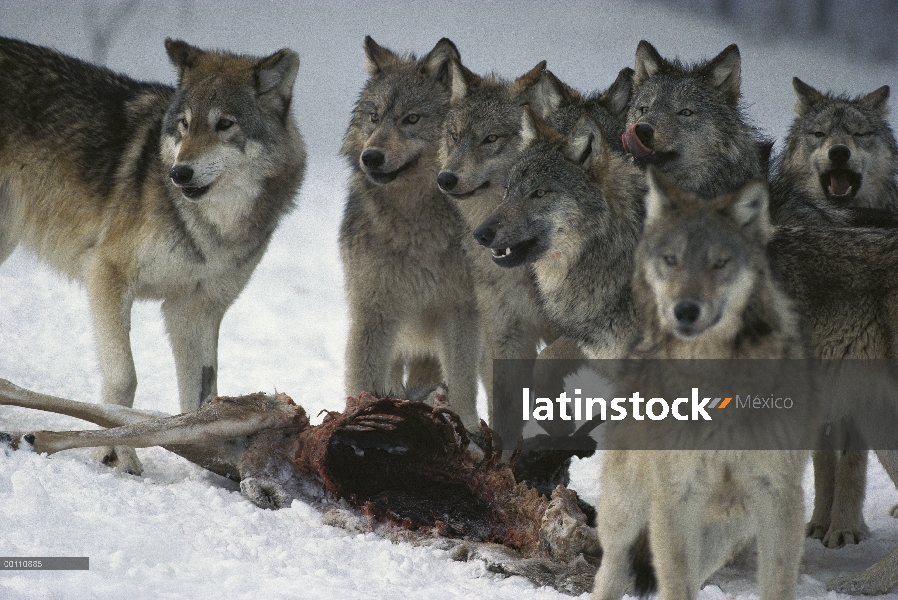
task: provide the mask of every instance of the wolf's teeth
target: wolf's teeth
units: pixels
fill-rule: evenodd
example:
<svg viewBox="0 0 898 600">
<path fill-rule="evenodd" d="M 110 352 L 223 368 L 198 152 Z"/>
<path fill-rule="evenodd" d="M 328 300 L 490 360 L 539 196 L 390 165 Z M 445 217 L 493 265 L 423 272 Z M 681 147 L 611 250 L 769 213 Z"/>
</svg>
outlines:
<svg viewBox="0 0 898 600">
<path fill-rule="evenodd" d="M 833 186 L 828 186 L 828 189 L 831 196 L 838 197 L 848 196 L 852 193 L 853 187 L 854 186 L 849 186 L 847 190 L 843 194 L 839 194 L 835 193 L 832 187 Z"/>
<path fill-rule="evenodd" d="M 507 248 L 503 250 L 499 249 L 491 249 L 492 254 L 496 258 L 501 258 L 507 256 L 511 254 L 511 248 Z"/>
</svg>

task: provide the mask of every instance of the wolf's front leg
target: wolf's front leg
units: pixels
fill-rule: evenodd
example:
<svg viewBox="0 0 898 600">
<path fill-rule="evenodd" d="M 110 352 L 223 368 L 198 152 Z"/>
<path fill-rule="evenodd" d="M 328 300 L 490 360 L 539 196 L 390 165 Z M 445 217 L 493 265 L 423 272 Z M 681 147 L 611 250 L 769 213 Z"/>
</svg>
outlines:
<svg viewBox="0 0 898 600">
<path fill-rule="evenodd" d="M 838 548 L 848 544 L 856 544 L 870 535 L 863 517 L 863 505 L 865 493 L 866 474 L 868 451 L 849 451 L 839 455 L 835 475 L 835 483 L 829 530 L 823 538 L 823 544 L 830 548 Z"/>
<path fill-rule="evenodd" d="M 133 293 L 124 271 L 116 265 L 109 264 L 97 259 L 89 268 L 86 280 L 94 324 L 100 367 L 103 378 L 102 402 L 132 407 L 137 381 L 130 343 L 131 312 L 133 301 Z M 105 446 L 96 448 L 95 457 L 103 463 L 136 475 L 142 473 L 142 466 L 133 448 L 122 446 Z"/>
<path fill-rule="evenodd" d="M 651 461 L 652 506 L 649 510 L 649 541 L 658 581 L 658 596 L 667 600 L 694 600 L 701 588 L 702 553 L 705 549 L 702 534 L 702 523 L 705 497 L 693 487 L 696 470 L 693 466 L 697 452 L 681 451 L 669 452 L 667 457 L 664 452 L 641 451 L 642 459 Z"/>
<path fill-rule="evenodd" d="M 806 527 L 806 536 L 823 540 L 829 530 L 835 484 L 835 475 L 837 460 L 836 452 L 829 450 L 817 450 L 813 454 L 814 488 L 814 506 L 811 518 Z"/>
<path fill-rule="evenodd" d="M 442 338 L 440 362 L 445 366 L 444 372 L 448 389 L 450 408 L 459 415 L 465 427 L 470 430 L 477 430 L 480 421 L 478 417 L 476 402 L 477 394 L 477 369 L 480 346 L 479 318 L 473 305 L 466 310 L 459 308 L 455 309 L 449 317 L 442 333 Z"/>
<path fill-rule="evenodd" d="M 201 292 L 165 299 L 162 305 L 162 311 L 167 331 L 171 341 L 176 366 L 181 412 L 195 411 L 206 402 L 217 396 L 217 385 L 218 363 L 217 356 L 219 329 L 225 312 L 231 302 L 211 298 Z"/>
<path fill-rule="evenodd" d="M 479 302 L 479 308 L 481 315 L 481 351 L 480 372 L 487 394 L 490 426 L 504 441 L 506 451 L 513 448 L 520 434 L 520 391 L 512 397 L 518 399 L 511 407 L 494 397 L 494 389 L 512 389 L 529 386 L 530 372 L 525 379 L 510 382 L 505 376 L 510 375 L 510 369 L 504 368 L 497 373 L 493 372 L 494 360 L 523 359 L 531 360 L 536 358 L 536 350 L 539 339 L 534 327 L 509 302 L 505 302 L 498 292 L 489 297 L 489 303 Z M 511 363 L 505 363 L 506 367 Z"/>
<path fill-rule="evenodd" d="M 631 577 L 631 554 L 641 533 L 647 530 L 649 515 L 649 497 L 647 475 L 639 463 L 643 458 L 638 451 L 611 451 L 605 452 L 601 478 L 602 483 L 597 516 L 597 531 L 603 551 L 601 565 L 596 575 L 591 600 L 620 600 L 629 584 Z"/>
<path fill-rule="evenodd" d="M 349 334 L 347 339 L 345 377 L 345 392 L 347 396 L 357 397 L 362 391 L 368 391 L 376 395 L 387 392 L 387 379 L 393 364 L 392 360 L 397 330 L 396 323 L 384 320 L 382 316 L 366 310 L 351 311 Z"/>
<path fill-rule="evenodd" d="M 779 490 L 765 498 L 765 505 L 758 513 L 759 518 L 757 539 L 758 557 L 758 578 L 760 590 L 760 599 L 765 600 L 785 600 L 794 598 L 804 546 L 804 499 L 800 481 L 801 469 L 798 465 L 795 469 L 795 483 Z"/>
</svg>

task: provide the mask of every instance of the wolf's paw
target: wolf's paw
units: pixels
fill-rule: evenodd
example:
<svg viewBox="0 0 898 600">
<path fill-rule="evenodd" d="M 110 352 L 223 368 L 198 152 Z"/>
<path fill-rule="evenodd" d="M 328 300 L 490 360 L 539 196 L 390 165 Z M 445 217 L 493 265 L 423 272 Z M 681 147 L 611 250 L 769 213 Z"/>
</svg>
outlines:
<svg viewBox="0 0 898 600">
<path fill-rule="evenodd" d="M 812 538 L 823 540 L 829 529 L 829 524 L 811 520 L 806 526 L 806 536 Z"/>
<path fill-rule="evenodd" d="M 103 446 L 96 448 L 94 455 L 95 459 L 104 464 L 111 467 L 116 468 L 133 475 L 140 475 L 143 470 L 142 465 L 136 454 L 135 449 L 127 446 Z"/>
<path fill-rule="evenodd" d="M 287 493 L 281 484 L 271 479 L 251 477 L 241 480 L 240 485 L 241 492 L 252 502 L 261 508 L 268 509 L 279 509 L 289 505 L 292 501 L 292 497 Z"/>
<path fill-rule="evenodd" d="M 866 577 L 864 573 L 843 573 L 827 581 L 826 586 L 828 590 L 851 595 L 879 595 L 888 593 L 891 588 L 888 581 L 880 581 L 875 578 Z"/>
<path fill-rule="evenodd" d="M 833 549 L 842 547 L 849 544 L 856 544 L 869 536 L 869 530 L 863 523 L 860 526 L 849 528 L 838 529 L 834 527 L 830 529 L 822 539 L 822 542 L 825 547 Z"/>
<path fill-rule="evenodd" d="M 898 504 L 897 504 L 891 508 L 889 512 L 890 516 L 895 517 L 893 518 L 898 518 Z"/>
</svg>

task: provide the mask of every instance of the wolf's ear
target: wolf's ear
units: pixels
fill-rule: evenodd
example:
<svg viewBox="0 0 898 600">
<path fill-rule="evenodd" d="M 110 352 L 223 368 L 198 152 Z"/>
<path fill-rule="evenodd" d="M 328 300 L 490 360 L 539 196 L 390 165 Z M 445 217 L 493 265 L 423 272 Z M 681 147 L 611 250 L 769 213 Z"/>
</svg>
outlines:
<svg viewBox="0 0 898 600">
<path fill-rule="evenodd" d="M 657 51 L 654 46 L 645 40 L 641 40 L 636 48 L 635 69 L 633 79 L 633 83 L 634 87 L 638 87 L 647 79 L 657 73 L 666 62 Z"/>
<path fill-rule="evenodd" d="M 481 78 L 468 69 L 461 65 L 459 61 L 453 58 L 449 63 L 449 75 L 451 83 L 451 93 L 450 100 L 452 104 L 456 104 L 464 100 L 468 95 L 473 87 L 480 83 Z"/>
<path fill-rule="evenodd" d="M 394 64 L 400 61 L 400 57 L 392 51 L 377 44 L 370 36 L 366 36 L 364 41 L 365 61 L 365 71 L 372 77 L 380 73 L 382 69 L 389 65 Z"/>
<path fill-rule="evenodd" d="M 741 57 L 737 44 L 731 44 L 707 64 L 704 69 L 709 75 L 713 87 L 722 92 L 731 104 L 737 104 L 740 95 L 741 77 Z"/>
<path fill-rule="evenodd" d="M 538 131 L 534 116 L 529 107 L 525 107 L 522 115 L 521 124 L 521 131 L 520 136 L 519 151 L 523 151 L 534 143 L 535 143 L 538 137 Z"/>
<path fill-rule="evenodd" d="M 796 102 L 793 110 L 799 115 L 805 114 L 813 104 L 823 99 L 823 95 L 817 90 L 804 82 L 797 77 L 793 77 L 792 83 L 796 96 Z"/>
<path fill-rule="evenodd" d="M 751 232 L 765 244 L 773 235 L 773 228 L 770 221 L 769 206 L 769 195 L 766 182 L 759 181 L 749 183 L 733 194 L 731 202 L 726 210 L 741 229 Z"/>
<path fill-rule="evenodd" d="M 565 140 L 564 154 L 570 160 L 588 172 L 600 157 L 605 142 L 602 130 L 596 122 L 584 115 L 578 121 Z"/>
<path fill-rule="evenodd" d="M 259 61 L 255 67 L 256 87 L 259 95 L 275 92 L 284 100 L 291 99 L 294 85 L 300 63 L 300 58 L 296 52 L 285 48 Z"/>
<path fill-rule="evenodd" d="M 545 119 L 552 115 L 565 103 L 574 99 L 573 91 L 566 87 L 551 71 L 543 69 L 539 75 L 538 79 L 527 89 L 522 90 L 521 102 L 529 106 L 533 113 Z M 540 65 L 546 65 L 544 60 Z"/>
<path fill-rule="evenodd" d="M 454 60 L 461 64 L 460 55 L 454 43 L 447 38 L 442 38 L 421 62 L 420 71 L 427 76 L 447 86 L 451 85 L 450 78 L 450 62 Z"/>
<path fill-rule="evenodd" d="M 601 96 L 600 101 L 607 109 L 610 114 L 616 118 L 623 119 L 627 112 L 630 99 L 632 94 L 634 75 L 634 70 L 628 67 L 624 67 L 619 73 L 616 79 L 608 89 Z"/>
<path fill-rule="evenodd" d="M 534 67 L 524 74 L 514 80 L 513 87 L 518 92 L 522 92 L 537 84 L 540 79 L 542 74 L 546 67 L 546 61 L 542 60 Z"/>
<path fill-rule="evenodd" d="M 206 52 L 183 41 L 170 38 L 166 38 L 165 43 L 166 50 L 171 61 L 177 69 L 179 86 L 181 84 L 184 75 L 186 71 L 195 66 L 199 58 Z"/>
<path fill-rule="evenodd" d="M 646 214 L 645 223 L 647 227 L 650 224 L 663 220 L 667 214 L 677 209 L 677 205 L 673 194 L 676 190 L 675 186 L 670 182 L 653 165 L 649 165 L 646 171 L 646 178 L 648 185 L 648 189 L 645 201 Z"/>
<path fill-rule="evenodd" d="M 866 107 L 884 117 L 887 115 L 887 101 L 891 90 L 887 84 L 865 96 L 861 99 L 861 103 L 865 105 Z"/>
</svg>

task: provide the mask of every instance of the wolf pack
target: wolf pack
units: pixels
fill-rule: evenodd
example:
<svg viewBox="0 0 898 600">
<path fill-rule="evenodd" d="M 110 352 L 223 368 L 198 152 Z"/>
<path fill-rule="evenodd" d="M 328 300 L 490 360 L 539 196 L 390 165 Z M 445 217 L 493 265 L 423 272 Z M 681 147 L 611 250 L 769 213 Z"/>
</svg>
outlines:
<svg viewBox="0 0 898 600">
<path fill-rule="evenodd" d="M 746 118 L 741 93 L 741 57 L 736 44 L 694 64 L 663 56 L 646 40 L 637 45 L 633 67 L 624 67 L 604 91 L 582 92 L 564 83 L 541 62 L 515 80 L 470 71 L 453 42 L 444 38 L 422 57 L 395 52 L 366 37 L 363 43 L 366 78 L 340 150 L 350 166 L 349 189 L 339 235 L 350 323 L 345 362 L 345 393 L 407 394 L 445 381 L 451 407 L 470 431 L 486 419 L 508 455 L 520 435 L 517 408 L 494 401 L 494 361 L 504 359 L 786 359 L 897 359 L 898 326 L 898 145 L 888 122 L 888 86 L 855 96 L 822 91 L 793 77 L 796 118 L 780 150 Z M 0 262 L 21 243 L 58 270 L 85 285 L 90 300 L 106 403 L 132 406 L 137 383 L 129 339 L 131 305 L 138 299 L 159 299 L 174 354 L 182 412 L 194 411 L 217 394 L 219 323 L 249 279 L 303 180 L 307 154 L 290 109 L 300 57 L 288 48 L 260 58 L 207 50 L 169 39 L 165 47 L 178 75 L 176 86 L 141 82 L 27 42 L 2 38 L 0 50 Z M 806 535 L 834 549 L 869 536 L 863 513 L 867 451 L 814 451 L 814 511 L 805 524 L 802 478 L 810 450 L 703 451 L 607 450 L 604 455 L 596 526 L 603 553 L 592 598 L 618 599 L 628 592 L 647 592 L 633 557 L 646 552 L 659 598 L 695 598 L 705 581 L 753 541 L 757 548 L 758 589 L 762 599 L 794 598 Z M 840 575 L 826 585 L 849 594 L 884 594 L 898 585 L 898 547 L 864 572 Z M 100 461 L 138 475 L 143 469 L 132 447 L 98 447 Z M 898 451 L 880 450 L 875 455 L 898 486 Z M 478 380 L 486 389 L 488 414 L 477 414 Z M 561 421 L 551 433 L 571 433 Z"/>
</svg>

